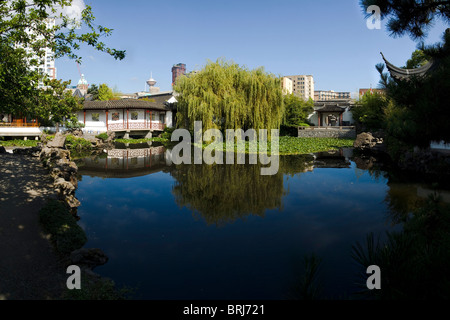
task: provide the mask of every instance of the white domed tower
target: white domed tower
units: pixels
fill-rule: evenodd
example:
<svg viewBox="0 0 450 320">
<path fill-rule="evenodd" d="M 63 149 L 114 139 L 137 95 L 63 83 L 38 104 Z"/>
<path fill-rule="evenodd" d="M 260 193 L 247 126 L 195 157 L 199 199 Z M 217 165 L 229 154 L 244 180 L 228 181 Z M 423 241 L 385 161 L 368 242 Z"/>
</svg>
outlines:
<svg viewBox="0 0 450 320">
<path fill-rule="evenodd" d="M 159 87 L 155 87 L 155 85 L 157 82 L 154 78 L 153 80 L 152 73 L 150 79 L 146 81 L 147 85 L 149 86 L 149 90 L 150 94 L 156 94 L 160 92 L 160 88 Z"/>
<path fill-rule="evenodd" d="M 81 76 L 81 78 L 78 83 L 77 88 L 81 90 L 79 91 L 86 92 L 87 92 L 89 85 L 86 79 L 85 78 L 83 73 Z"/>
</svg>

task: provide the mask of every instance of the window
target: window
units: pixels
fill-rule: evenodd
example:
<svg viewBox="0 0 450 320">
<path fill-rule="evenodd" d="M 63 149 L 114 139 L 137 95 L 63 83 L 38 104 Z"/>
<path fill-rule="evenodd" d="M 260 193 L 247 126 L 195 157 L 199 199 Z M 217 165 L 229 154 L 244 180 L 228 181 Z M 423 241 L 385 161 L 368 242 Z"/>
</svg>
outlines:
<svg viewBox="0 0 450 320">
<path fill-rule="evenodd" d="M 131 114 L 131 120 L 138 120 L 138 112 L 136 111 L 132 111 Z"/>
<path fill-rule="evenodd" d="M 160 115 L 160 119 L 161 123 L 163 123 L 164 125 L 165 121 L 165 114 L 161 113 Z"/>
<path fill-rule="evenodd" d="M 99 120 L 99 115 L 101 114 L 97 113 L 92 113 L 92 121 L 94 121 L 98 122 Z"/>
<path fill-rule="evenodd" d="M 119 112 L 115 112 L 113 113 L 112 114 L 112 121 L 116 121 L 120 120 L 120 116 Z"/>
<path fill-rule="evenodd" d="M 156 121 L 156 112 L 152 112 L 152 121 Z"/>
</svg>

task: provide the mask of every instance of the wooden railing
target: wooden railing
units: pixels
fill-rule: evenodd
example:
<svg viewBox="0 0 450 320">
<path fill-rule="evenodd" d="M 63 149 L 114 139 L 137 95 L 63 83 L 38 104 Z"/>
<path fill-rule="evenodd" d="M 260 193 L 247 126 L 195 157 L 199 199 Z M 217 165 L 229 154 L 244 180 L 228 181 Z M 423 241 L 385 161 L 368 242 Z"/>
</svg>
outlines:
<svg viewBox="0 0 450 320">
<path fill-rule="evenodd" d="M 33 123 L 15 122 L 9 122 L 11 123 L 5 122 L 0 122 L 0 127 L 38 127 L 41 125 L 38 123 Z"/>
<path fill-rule="evenodd" d="M 128 124 L 126 123 L 109 123 L 108 126 L 108 130 L 114 131 L 131 130 L 150 130 L 163 131 L 165 128 L 165 124 L 161 123 L 139 122 L 129 122 Z"/>
</svg>

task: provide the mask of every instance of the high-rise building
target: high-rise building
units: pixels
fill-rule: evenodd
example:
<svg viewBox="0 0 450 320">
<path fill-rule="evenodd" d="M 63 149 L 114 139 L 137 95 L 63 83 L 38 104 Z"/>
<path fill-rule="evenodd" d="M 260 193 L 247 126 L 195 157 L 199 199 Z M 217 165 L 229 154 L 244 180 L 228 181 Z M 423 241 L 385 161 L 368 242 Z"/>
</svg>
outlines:
<svg viewBox="0 0 450 320">
<path fill-rule="evenodd" d="M 305 100 L 309 100 L 310 98 L 314 100 L 314 80 L 312 75 L 296 75 L 292 76 L 284 76 L 289 79 L 293 82 L 293 94 Z"/>
<path fill-rule="evenodd" d="M 335 100 L 338 99 L 350 99 L 351 97 L 351 93 L 349 92 L 336 92 L 332 90 L 328 91 L 320 90 L 314 92 L 314 100 L 317 101 Z"/>
<path fill-rule="evenodd" d="M 178 63 L 172 67 L 172 85 L 174 85 L 178 77 L 186 74 L 186 64 L 180 63 Z"/>
<path fill-rule="evenodd" d="M 285 95 L 289 95 L 293 93 L 293 81 L 290 79 L 286 77 L 283 77 L 281 80 L 282 84 L 282 88 L 284 96 Z"/>
<path fill-rule="evenodd" d="M 56 69 L 54 53 L 50 48 L 43 48 L 43 55 L 39 58 L 36 54 L 33 58 L 39 60 L 39 66 L 33 66 L 31 70 L 37 70 L 42 73 L 47 75 L 51 79 L 57 79 L 57 69 Z M 46 22 L 47 28 L 52 29 L 55 25 L 55 18 L 48 18 Z M 31 48 L 24 48 L 29 53 L 31 53 Z M 36 38 L 38 40 L 42 39 L 42 35 Z M 42 87 L 44 83 L 40 83 L 39 86 Z M 33 33 L 30 30 L 29 33 Z"/>
</svg>

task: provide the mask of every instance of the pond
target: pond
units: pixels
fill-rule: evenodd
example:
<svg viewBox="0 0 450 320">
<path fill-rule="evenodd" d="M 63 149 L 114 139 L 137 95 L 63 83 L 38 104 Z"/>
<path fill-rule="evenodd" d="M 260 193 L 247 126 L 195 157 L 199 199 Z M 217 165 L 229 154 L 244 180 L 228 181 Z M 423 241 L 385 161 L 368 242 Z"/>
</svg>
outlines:
<svg viewBox="0 0 450 320">
<path fill-rule="evenodd" d="M 321 284 L 321 297 L 328 299 L 348 299 L 360 288 L 354 284 L 360 281 L 361 267 L 351 259 L 352 246 L 357 242 L 363 243 L 370 232 L 384 238 L 386 231 L 400 230 L 399 216 L 408 213 L 412 204 L 426 197 L 430 190 L 428 185 L 401 181 L 391 178 L 387 172 L 376 168 L 376 163 L 370 158 L 364 159 L 353 156 L 353 150 L 347 149 L 332 153 L 280 157 L 280 171 L 275 176 L 260 176 L 260 165 L 172 165 L 165 147 L 142 145 L 129 148 L 111 150 L 103 156 L 78 160 L 80 179 L 76 196 L 82 204 L 78 211 L 80 223 L 89 238 L 86 248 L 101 248 L 107 255 L 110 261 L 94 270 L 101 275 L 113 279 L 119 287 L 126 286 L 134 289 L 133 299 L 171 300 L 224 299 L 240 300 L 293 299 L 298 295 L 297 285 L 304 274 L 304 259 L 313 254 L 322 260 L 318 276 Z"/>
</svg>

